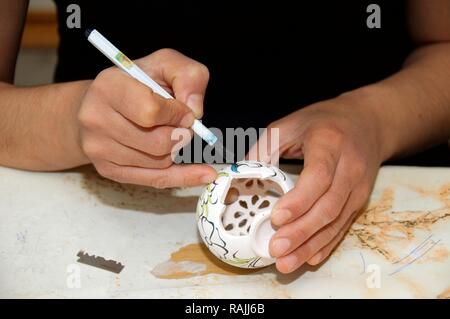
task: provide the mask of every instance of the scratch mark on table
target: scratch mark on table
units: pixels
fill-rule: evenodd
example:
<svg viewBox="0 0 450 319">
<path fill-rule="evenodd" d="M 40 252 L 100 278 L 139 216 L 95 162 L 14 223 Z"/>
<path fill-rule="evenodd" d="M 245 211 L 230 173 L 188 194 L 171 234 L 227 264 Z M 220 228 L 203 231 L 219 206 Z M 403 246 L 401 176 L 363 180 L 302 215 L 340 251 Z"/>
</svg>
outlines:
<svg viewBox="0 0 450 319">
<path fill-rule="evenodd" d="M 405 264 L 403 265 L 393 272 L 389 274 L 391 276 L 403 270 L 421 258 L 426 254 L 433 248 L 441 241 L 440 239 L 436 240 L 432 239 L 432 235 L 431 235 L 415 248 L 407 255 L 400 260 L 392 264 L 396 264 L 410 257 L 413 257 L 413 259 L 409 261 Z"/>
<path fill-rule="evenodd" d="M 393 264 L 397 264 L 401 262 L 407 258 L 415 253 L 416 251 L 421 249 L 426 245 L 427 241 L 433 237 L 433 234 L 431 234 L 425 239 L 417 246 L 406 255 L 402 258 L 392 263 Z"/>
<path fill-rule="evenodd" d="M 23 244 L 25 244 L 27 240 L 27 236 L 28 232 L 25 230 L 24 232 L 20 232 L 16 233 L 16 237 L 17 241 L 18 241 Z"/>
<path fill-rule="evenodd" d="M 363 268 L 362 272 L 359 274 L 364 274 L 366 270 L 366 266 L 365 259 L 362 253 L 363 252 L 359 252 L 362 262 Z"/>
</svg>

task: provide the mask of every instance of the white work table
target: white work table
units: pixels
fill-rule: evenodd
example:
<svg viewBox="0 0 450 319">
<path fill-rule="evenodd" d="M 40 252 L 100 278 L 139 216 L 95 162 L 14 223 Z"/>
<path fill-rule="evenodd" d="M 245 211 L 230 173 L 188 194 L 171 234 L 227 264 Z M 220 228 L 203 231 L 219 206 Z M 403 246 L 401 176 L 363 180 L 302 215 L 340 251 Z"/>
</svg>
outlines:
<svg viewBox="0 0 450 319">
<path fill-rule="evenodd" d="M 358 219 L 331 258 L 317 267 L 305 266 L 291 275 L 280 275 L 273 266 L 243 275 L 208 274 L 178 279 L 164 279 L 155 277 L 153 270 L 180 248 L 199 241 L 195 220 L 195 209 L 200 188 L 177 190 L 161 190 L 114 183 L 99 177 L 90 166 L 59 173 L 39 173 L 0 168 L 0 298 L 23 298 L 70 297 L 101 298 L 106 297 L 131 298 L 317 298 L 407 298 L 411 297 L 450 298 L 450 168 L 382 167 L 367 211 Z M 79 250 L 121 262 L 126 267 L 118 274 L 76 262 Z M 80 288 L 71 284 L 73 274 L 78 274 Z"/>
</svg>

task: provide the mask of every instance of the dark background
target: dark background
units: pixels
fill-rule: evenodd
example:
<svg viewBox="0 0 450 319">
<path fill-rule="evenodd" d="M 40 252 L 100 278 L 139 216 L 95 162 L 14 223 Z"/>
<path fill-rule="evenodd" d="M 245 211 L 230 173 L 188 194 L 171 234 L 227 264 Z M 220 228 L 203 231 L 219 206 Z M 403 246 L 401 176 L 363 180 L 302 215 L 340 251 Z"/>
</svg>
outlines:
<svg viewBox="0 0 450 319">
<path fill-rule="evenodd" d="M 99 71 L 110 66 L 111 62 L 93 47 L 84 37 L 85 28 L 96 28 L 132 59 L 141 57 L 162 48 L 173 48 L 209 67 L 211 77 L 206 96 L 204 122 L 207 126 L 220 128 L 233 127 L 265 127 L 271 122 L 312 103 L 331 98 L 345 92 L 382 79 L 399 70 L 404 60 L 413 48 L 406 26 L 405 17 L 405 1 L 283 1 L 270 2 L 252 1 L 129 1 L 56 0 L 59 12 L 60 34 L 59 60 L 55 75 L 55 81 L 67 81 L 94 78 Z M 444 144 L 412 157 L 391 162 L 397 164 L 446 166 L 450 165 L 450 152 L 448 146 Z M 67 29 L 66 24 L 66 6 L 71 3 L 77 3 L 81 6 L 82 29 Z M 366 24 L 367 13 L 366 8 L 371 2 L 381 6 L 381 29 L 369 29 Z"/>
</svg>

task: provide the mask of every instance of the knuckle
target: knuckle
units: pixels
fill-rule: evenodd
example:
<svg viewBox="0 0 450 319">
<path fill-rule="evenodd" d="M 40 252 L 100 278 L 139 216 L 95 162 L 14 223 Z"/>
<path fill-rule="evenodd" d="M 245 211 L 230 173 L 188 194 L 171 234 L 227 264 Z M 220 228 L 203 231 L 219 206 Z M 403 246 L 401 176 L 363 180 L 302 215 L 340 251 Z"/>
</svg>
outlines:
<svg viewBox="0 0 450 319">
<path fill-rule="evenodd" d="M 340 209 L 343 205 L 343 199 L 342 195 L 339 195 L 335 193 L 336 195 L 328 197 L 328 204 L 327 206 L 324 210 L 322 214 L 323 214 L 323 219 L 325 224 L 328 224 L 333 221 L 338 217 L 340 213 Z"/>
<path fill-rule="evenodd" d="M 322 219 L 324 223 L 324 224 L 328 224 L 335 220 L 338 217 L 339 213 L 335 208 L 327 208 L 329 209 L 325 209 L 322 213 Z"/>
<path fill-rule="evenodd" d="M 209 70 L 207 66 L 201 63 L 197 62 L 195 65 L 191 67 L 191 74 L 195 77 L 203 78 L 204 79 L 208 80 L 210 76 L 210 74 Z"/>
<path fill-rule="evenodd" d="M 81 146 L 83 150 L 87 157 L 96 159 L 97 158 L 102 158 L 104 153 L 104 150 L 100 143 L 98 143 L 89 139 L 86 139 L 82 141 Z"/>
<path fill-rule="evenodd" d="M 367 168 L 366 164 L 365 163 L 360 161 L 355 161 L 352 166 L 352 170 L 354 174 L 357 178 L 361 178 L 366 174 Z"/>
<path fill-rule="evenodd" d="M 167 174 L 160 174 L 162 175 L 154 176 L 152 179 L 150 185 L 151 186 L 158 189 L 164 189 L 169 187 L 169 181 L 168 176 L 165 175 Z"/>
<path fill-rule="evenodd" d="M 142 111 L 141 110 L 141 115 L 140 117 L 142 122 L 140 123 L 145 127 L 152 127 L 156 125 L 158 117 L 161 111 L 161 105 L 158 103 L 155 102 L 151 103 L 143 103 L 141 107 Z"/>
<path fill-rule="evenodd" d="M 312 255 L 313 251 L 312 245 L 308 243 L 309 244 L 302 245 L 301 248 L 297 249 L 296 253 L 297 257 L 299 260 L 304 261 L 308 259 Z"/>
<path fill-rule="evenodd" d="M 304 239 L 309 237 L 306 231 L 300 226 L 296 225 L 293 229 L 290 236 L 294 242 L 298 242 L 300 240 L 304 240 Z"/>
<path fill-rule="evenodd" d="M 345 236 L 347 230 L 345 227 L 341 226 L 340 227 L 336 224 L 334 223 L 330 225 L 330 232 L 335 240 L 339 240 L 344 236 Z"/>
<path fill-rule="evenodd" d="M 340 228 L 337 232 L 337 238 L 341 239 L 341 238 L 345 236 L 347 232 L 347 229 L 345 228 Z"/>
<path fill-rule="evenodd" d="M 192 176 L 188 174 L 185 175 L 181 177 L 181 182 L 180 186 L 186 186 L 197 185 L 202 184 L 202 183 L 199 176 Z"/>
<path fill-rule="evenodd" d="M 330 143 L 337 145 L 341 145 L 344 139 L 345 134 L 341 128 L 335 125 L 327 125 L 327 127 L 323 127 L 318 130 L 318 132 L 321 136 L 324 139 Z"/>
<path fill-rule="evenodd" d="M 102 176 L 109 179 L 114 180 L 115 174 L 114 170 L 115 168 L 111 165 L 107 163 L 97 163 L 95 167 L 96 167 L 97 172 Z"/>
<path fill-rule="evenodd" d="M 284 134 L 283 126 L 281 122 L 282 121 L 274 121 L 267 126 L 266 130 L 265 134 L 266 133 L 268 137 L 271 136 L 283 136 Z"/>
<path fill-rule="evenodd" d="M 278 128 L 280 127 L 280 123 L 279 121 L 275 121 L 271 123 L 270 123 L 267 128 L 269 130 L 273 129 Z"/>
<path fill-rule="evenodd" d="M 91 107 L 83 107 L 79 112 L 77 117 L 79 122 L 81 126 L 82 127 L 86 129 L 93 129 L 100 128 L 101 124 L 101 122 L 99 119 L 98 115 L 93 111 Z"/>
<path fill-rule="evenodd" d="M 117 182 L 122 183 L 126 182 L 126 179 L 125 172 L 122 168 L 115 166 L 116 167 L 109 166 L 109 169 L 108 167 L 107 172 L 108 176 L 104 176 L 112 180 Z"/>
<path fill-rule="evenodd" d="M 341 231 L 342 233 L 342 229 L 341 227 L 337 227 L 337 223 L 331 223 L 327 229 L 328 235 L 328 236 L 330 239 L 335 238 L 340 235 Z"/>
<path fill-rule="evenodd" d="M 179 53 L 179 52 L 173 49 L 169 48 L 162 48 L 154 53 L 154 54 L 164 56 L 169 56 L 178 55 Z"/>
<path fill-rule="evenodd" d="M 354 159 L 352 162 L 352 171 L 355 177 L 356 176 L 357 178 L 361 178 L 366 174 L 367 168 L 367 163 L 363 156 L 359 155 L 355 155 Z"/>
<path fill-rule="evenodd" d="M 167 121 L 171 123 L 176 124 L 175 126 L 181 125 L 181 122 L 186 114 L 187 114 L 192 111 L 189 108 L 178 101 L 174 99 L 172 100 L 166 100 L 165 112 L 166 112 L 165 116 L 164 117 Z"/>
<path fill-rule="evenodd" d="M 151 152 L 153 155 L 160 156 L 166 155 L 170 153 L 172 149 L 172 144 L 171 139 L 168 139 L 161 136 L 158 136 L 153 139 L 152 143 L 153 147 L 153 151 Z"/>
<path fill-rule="evenodd" d="M 161 169 L 165 169 L 170 167 L 173 164 L 172 159 L 170 156 L 165 156 L 165 157 L 157 161 L 156 162 L 156 166 L 155 168 Z"/>
<path fill-rule="evenodd" d="M 316 179 L 321 181 L 323 183 L 328 187 L 331 185 L 333 178 L 334 171 L 331 165 L 325 160 L 321 160 L 313 164 L 312 174 L 314 175 Z"/>
<path fill-rule="evenodd" d="M 204 79 L 208 80 L 210 76 L 210 74 L 209 70 L 207 66 L 199 62 L 195 61 L 191 63 L 186 64 L 183 70 L 184 73 L 190 78 L 200 79 Z"/>
<path fill-rule="evenodd" d="M 93 90 L 100 89 L 101 89 L 105 87 L 105 81 L 107 81 L 111 79 L 114 75 L 114 72 L 111 71 L 113 70 L 109 68 L 103 70 L 98 73 L 94 80 L 91 84 L 90 89 L 95 89 Z"/>
<path fill-rule="evenodd" d="M 168 114 L 168 118 L 173 118 L 177 116 L 180 118 L 186 113 L 190 110 L 186 107 L 183 107 L 183 106 L 180 102 L 175 99 L 164 100 L 165 106 L 165 110 Z"/>
<path fill-rule="evenodd" d="M 91 84 L 89 88 L 89 92 L 94 92 L 96 95 L 105 97 L 110 95 L 110 91 L 111 83 L 116 81 L 118 76 L 119 76 L 118 71 L 112 68 L 108 68 L 108 69 L 103 70 L 99 73 Z"/>
</svg>

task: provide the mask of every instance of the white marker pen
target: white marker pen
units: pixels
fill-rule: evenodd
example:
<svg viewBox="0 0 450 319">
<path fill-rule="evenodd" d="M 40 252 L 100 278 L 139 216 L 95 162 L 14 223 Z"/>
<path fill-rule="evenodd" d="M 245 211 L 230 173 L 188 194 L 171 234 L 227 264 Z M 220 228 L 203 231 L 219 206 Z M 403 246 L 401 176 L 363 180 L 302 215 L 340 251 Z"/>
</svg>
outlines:
<svg viewBox="0 0 450 319">
<path fill-rule="evenodd" d="M 89 42 L 90 42 L 107 57 L 117 66 L 134 78 L 150 88 L 156 93 L 167 99 L 173 99 L 173 97 L 167 92 L 156 82 L 152 79 L 132 61 L 128 58 L 101 34 L 95 30 L 86 30 L 86 35 Z M 218 139 L 213 133 L 198 120 L 196 119 L 191 127 L 196 134 L 198 135 L 210 145 L 214 145 Z"/>
</svg>

